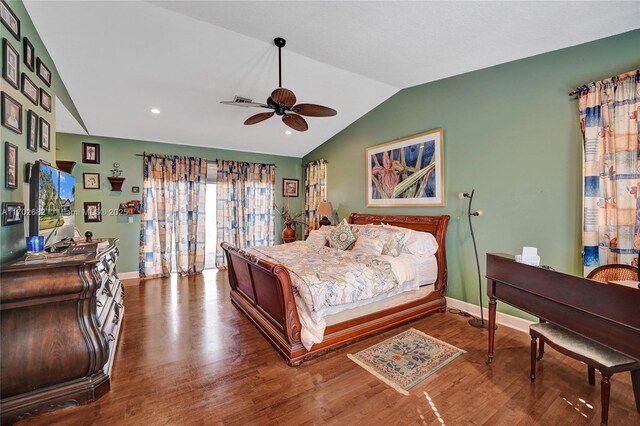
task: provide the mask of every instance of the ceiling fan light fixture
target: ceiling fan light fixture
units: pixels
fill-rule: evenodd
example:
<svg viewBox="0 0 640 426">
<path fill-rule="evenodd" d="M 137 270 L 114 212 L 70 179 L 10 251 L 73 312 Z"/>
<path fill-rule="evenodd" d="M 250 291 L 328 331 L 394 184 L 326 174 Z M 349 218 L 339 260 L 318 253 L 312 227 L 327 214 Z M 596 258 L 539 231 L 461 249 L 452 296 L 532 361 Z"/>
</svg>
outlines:
<svg viewBox="0 0 640 426">
<path fill-rule="evenodd" d="M 157 115 L 158 113 L 159 115 L 161 111 L 157 108 L 152 108 L 151 107 L 150 112 Z"/>
</svg>

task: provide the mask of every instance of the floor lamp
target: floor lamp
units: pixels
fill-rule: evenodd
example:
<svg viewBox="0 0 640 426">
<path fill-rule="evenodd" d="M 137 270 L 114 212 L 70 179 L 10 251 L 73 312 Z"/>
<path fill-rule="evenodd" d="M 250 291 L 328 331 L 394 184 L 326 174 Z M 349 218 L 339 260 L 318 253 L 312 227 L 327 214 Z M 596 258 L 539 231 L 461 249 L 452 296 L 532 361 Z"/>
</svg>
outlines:
<svg viewBox="0 0 640 426">
<path fill-rule="evenodd" d="M 459 199 L 467 198 L 469 199 L 468 210 L 468 220 L 473 243 L 474 250 L 477 269 L 479 296 L 480 319 L 474 317 L 469 320 L 470 325 L 477 328 L 488 328 L 488 322 L 484 320 L 483 311 L 482 296 L 481 275 L 476 242 L 472 222 L 472 216 L 482 216 L 482 211 L 480 210 L 472 212 L 471 208 L 475 190 L 474 188 L 470 193 L 459 193 Z"/>
</svg>

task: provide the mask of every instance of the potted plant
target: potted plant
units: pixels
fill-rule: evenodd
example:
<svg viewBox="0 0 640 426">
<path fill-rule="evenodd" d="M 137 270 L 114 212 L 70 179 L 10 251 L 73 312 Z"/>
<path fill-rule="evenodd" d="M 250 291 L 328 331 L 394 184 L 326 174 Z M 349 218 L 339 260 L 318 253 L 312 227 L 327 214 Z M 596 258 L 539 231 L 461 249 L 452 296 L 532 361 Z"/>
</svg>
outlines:
<svg viewBox="0 0 640 426">
<path fill-rule="evenodd" d="M 276 205 L 274 208 L 278 214 L 282 217 L 285 227 L 282 232 L 282 242 L 287 243 L 292 242 L 296 240 L 296 235 L 295 228 L 292 226 L 296 223 L 304 223 L 304 220 L 300 219 L 304 216 L 304 212 L 291 213 L 289 205 L 288 197 L 286 197 L 286 201 L 282 208 L 280 208 Z"/>
<path fill-rule="evenodd" d="M 112 191 L 122 191 L 122 186 L 126 178 L 121 177 L 122 171 L 118 162 L 113 163 L 114 169 L 111 170 L 112 175 L 111 177 L 107 177 L 112 187 Z"/>
</svg>

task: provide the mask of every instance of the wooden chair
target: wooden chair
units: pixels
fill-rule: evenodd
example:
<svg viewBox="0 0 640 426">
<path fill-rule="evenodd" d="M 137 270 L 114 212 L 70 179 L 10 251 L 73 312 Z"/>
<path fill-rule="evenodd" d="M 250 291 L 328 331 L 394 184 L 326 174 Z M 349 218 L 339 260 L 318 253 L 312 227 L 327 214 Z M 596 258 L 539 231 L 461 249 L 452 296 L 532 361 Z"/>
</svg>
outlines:
<svg viewBox="0 0 640 426">
<path fill-rule="evenodd" d="M 544 342 L 548 343 L 552 347 L 563 354 L 587 364 L 588 368 L 588 380 L 590 385 L 595 385 L 595 369 L 599 370 L 602 376 L 601 383 L 601 425 L 607 425 L 610 393 L 610 379 L 612 375 L 619 372 L 630 371 L 637 410 L 640 414 L 640 362 L 625 356 L 604 346 L 554 324 L 546 322 L 530 325 L 531 345 L 531 381 L 535 383 L 536 373 L 536 359 L 542 359 L 544 352 Z M 537 357 L 536 356 L 538 339 L 540 339 L 540 349 Z"/>
<path fill-rule="evenodd" d="M 633 281 L 640 281 L 640 277 L 638 268 L 630 265 L 618 264 L 611 264 L 609 265 L 604 265 L 596 268 L 588 274 L 587 278 L 606 283 L 613 281 L 624 281 L 628 280 Z"/>
</svg>

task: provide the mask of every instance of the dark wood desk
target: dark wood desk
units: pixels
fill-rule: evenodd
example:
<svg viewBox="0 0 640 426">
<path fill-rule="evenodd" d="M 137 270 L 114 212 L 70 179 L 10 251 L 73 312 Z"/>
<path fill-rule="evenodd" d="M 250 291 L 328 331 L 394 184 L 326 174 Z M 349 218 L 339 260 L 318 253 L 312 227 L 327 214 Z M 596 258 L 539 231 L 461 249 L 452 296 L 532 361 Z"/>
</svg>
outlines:
<svg viewBox="0 0 640 426">
<path fill-rule="evenodd" d="M 607 284 L 588 279 L 515 262 L 513 256 L 501 254 L 487 254 L 487 291 L 489 299 L 489 335 L 487 364 L 493 363 L 494 355 L 494 344 L 496 313 L 496 305 L 499 300 L 547 321 L 552 322 L 640 361 L 640 290 L 619 285 Z"/>
</svg>

